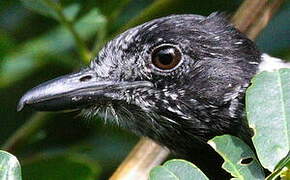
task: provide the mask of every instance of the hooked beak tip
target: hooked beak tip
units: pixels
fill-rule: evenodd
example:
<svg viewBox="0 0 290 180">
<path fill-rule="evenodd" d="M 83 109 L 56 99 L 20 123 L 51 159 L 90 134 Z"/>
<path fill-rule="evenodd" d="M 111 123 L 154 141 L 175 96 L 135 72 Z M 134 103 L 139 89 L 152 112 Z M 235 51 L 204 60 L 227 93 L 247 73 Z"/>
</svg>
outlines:
<svg viewBox="0 0 290 180">
<path fill-rule="evenodd" d="M 19 112 L 24 108 L 24 104 L 26 103 L 22 102 L 19 102 L 17 106 L 17 112 Z"/>
<path fill-rule="evenodd" d="M 27 99 L 25 94 L 24 96 L 22 96 L 18 103 L 17 108 L 17 112 L 19 112 L 24 109 L 24 108 L 27 103 Z"/>
</svg>

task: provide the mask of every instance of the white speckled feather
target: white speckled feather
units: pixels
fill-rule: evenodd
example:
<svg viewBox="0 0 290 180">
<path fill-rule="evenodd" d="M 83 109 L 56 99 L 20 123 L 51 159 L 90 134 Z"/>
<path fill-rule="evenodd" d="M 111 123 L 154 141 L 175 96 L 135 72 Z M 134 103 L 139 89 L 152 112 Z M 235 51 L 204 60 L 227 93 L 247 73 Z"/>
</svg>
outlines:
<svg viewBox="0 0 290 180">
<path fill-rule="evenodd" d="M 272 71 L 283 68 L 290 68 L 290 63 L 287 63 L 285 62 L 281 59 L 273 57 L 265 53 L 263 55 L 262 53 L 261 60 L 262 60 L 258 68 L 258 72 L 267 71 L 271 72 Z"/>
</svg>

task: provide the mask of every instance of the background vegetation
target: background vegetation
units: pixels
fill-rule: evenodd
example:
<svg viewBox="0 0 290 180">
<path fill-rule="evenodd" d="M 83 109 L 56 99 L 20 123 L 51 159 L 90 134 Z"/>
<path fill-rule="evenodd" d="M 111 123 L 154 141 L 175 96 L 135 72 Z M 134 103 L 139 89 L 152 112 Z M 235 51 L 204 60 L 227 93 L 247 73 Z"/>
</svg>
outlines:
<svg viewBox="0 0 290 180">
<path fill-rule="evenodd" d="M 104 125 L 101 119 L 86 120 L 78 116 L 78 112 L 58 113 L 36 113 L 28 109 L 16 114 L 16 106 L 19 99 L 25 91 L 42 82 L 78 69 L 94 57 L 106 41 L 130 27 L 154 18 L 171 14 L 190 13 L 207 15 L 214 11 L 223 11 L 231 14 L 236 10 L 242 1 L 224 0 L 135 0 L 63 0 L 59 1 L 51 0 L 1 0 L 0 6 L 0 143 L 3 144 L 2 148 L 16 155 L 22 166 L 23 179 L 107 179 L 137 141 L 137 137 L 123 130 L 108 125 Z M 286 1 L 270 23 L 257 39 L 257 44 L 262 51 L 290 60 L 290 2 Z M 24 133 L 17 131 L 21 126 L 29 127 L 29 131 Z M 30 125 L 29 122 L 37 122 Z"/>
</svg>

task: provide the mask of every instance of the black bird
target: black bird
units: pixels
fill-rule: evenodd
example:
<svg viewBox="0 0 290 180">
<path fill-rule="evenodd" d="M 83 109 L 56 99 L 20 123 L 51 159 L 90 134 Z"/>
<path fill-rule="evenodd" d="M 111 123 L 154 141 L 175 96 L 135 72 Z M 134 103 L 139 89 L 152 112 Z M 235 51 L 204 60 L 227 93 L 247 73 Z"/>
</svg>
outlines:
<svg viewBox="0 0 290 180">
<path fill-rule="evenodd" d="M 217 158 L 215 152 L 208 147 L 206 142 L 215 136 L 225 134 L 238 136 L 250 144 L 251 133 L 244 119 L 244 95 L 251 78 L 258 72 L 268 67 L 273 68 L 268 62 L 278 66 L 284 65 L 281 61 L 261 53 L 257 48 L 254 43 L 232 26 L 222 14 L 214 13 L 207 17 L 196 15 L 174 15 L 153 20 L 128 30 L 106 44 L 97 57 L 91 62 L 90 66 L 76 73 L 69 74 L 44 83 L 27 92 L 21 99 L 18 106 L 18 111 L 27 106 L 43 111 L 74 109 L 82 109 L 84 116 L 94 116 L 98 114 L 109 117 L 112 122 L 141 136 L 146 136 L 167 147 L 172 151 L 197 163 L 201 161 L 208 162 Z M 216 170 L 211 163 L 207 168 L 203 163 L 199 164 L 203 170 L 209 173 Z M 207 152 L 207 156 L 201 156 Z"/>
</svg>

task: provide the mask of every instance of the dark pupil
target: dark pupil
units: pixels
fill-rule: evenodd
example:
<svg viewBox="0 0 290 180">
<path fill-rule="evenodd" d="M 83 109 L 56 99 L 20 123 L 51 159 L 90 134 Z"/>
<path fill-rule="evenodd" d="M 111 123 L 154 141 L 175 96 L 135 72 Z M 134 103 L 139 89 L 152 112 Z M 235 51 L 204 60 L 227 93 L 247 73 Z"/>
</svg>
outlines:
<svg viewBox="0 0 290 180">
<path fill-rule="evenodd" d="M 173 60 L 172 51 L 171 49 L 163 49 L 165 50 L 160 50 L 157 55 L 160 63 L 164 65 L 169 65 L 171 64 Z"/>
</svg>

